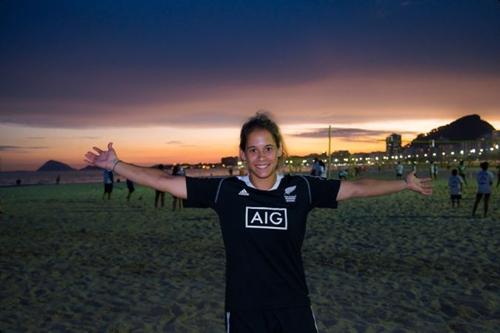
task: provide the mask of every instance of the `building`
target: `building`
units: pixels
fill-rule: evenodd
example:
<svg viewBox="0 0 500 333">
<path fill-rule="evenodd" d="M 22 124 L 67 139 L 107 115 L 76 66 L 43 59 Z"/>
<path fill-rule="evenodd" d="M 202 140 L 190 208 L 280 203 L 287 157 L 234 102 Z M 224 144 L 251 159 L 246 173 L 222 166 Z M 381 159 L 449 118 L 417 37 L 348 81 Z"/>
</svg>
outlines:
<svg viewBox="0 0 500 333">
<path fill-rule="evenodd" d="M 238 157 L 224 157 L 222 158 L 221 159 L 221 164 L 224 166 L 237 166 L 238 164 Z"/>
<path fill-rule="evenodd" d="M 386 138 L 386 154 L 390 156 L 399 155 L 402 151 L 401 143 L 402 143 L 401 139 L 401 135 L 393 133 L 394 134 L 392 134 Z"/>
</svg>

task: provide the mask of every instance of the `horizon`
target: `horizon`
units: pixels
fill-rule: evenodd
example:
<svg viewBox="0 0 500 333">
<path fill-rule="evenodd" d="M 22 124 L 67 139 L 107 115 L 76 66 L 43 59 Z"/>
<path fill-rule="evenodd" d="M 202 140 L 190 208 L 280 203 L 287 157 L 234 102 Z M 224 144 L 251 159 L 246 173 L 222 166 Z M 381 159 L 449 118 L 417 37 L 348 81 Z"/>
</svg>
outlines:
<svg viewBox="0 0 500 333">
<path fill-rule="evenodd" d="M 238 157 L 237 151 L 232 155 L 228 155 L 220 156 L 214 160 L 208 161 L 197 160 L 189 161 L 171 161 L 167 162 L 160 160 L 150 161 L 142 163 L 134 163 L 143 166 L 153 166 L 158 164 L 173 165 L 177 164 L 186 165 L 193 165 L 200 164 L 204 165 L 211 164 L 220 164 L 223 157 Z M 74 171 L 78 171 L 90 165 L 85 163 L 81 163 L 76 167 L 65 161 L 54 158 L 46 160 L 36 165 L 31 169 L 18 169 L 4 170 L 2 167 L 2 159 L 0 155 L 0 172 L 25 172 L 36 171 L 46 163 L 52 161 L 62 163 L 74 169 Z M 385 152 L 385 136 L 383 139 L 383 149 L 367 151 L 352 151 L 348 149 L 332 149 L 332 153 L 342 150 L 346 150 L 353 154 L 372 153 Z M 416 133 L 413 139 L 402 139 L 402 146 L 411 142 L 419 134 L 429 134 L 432 130 L 449 124 L 458 119 L 456 119 L 441 125 L 422 133 Z M 303 156 L 327 153 L 327 149 L 322 151 L 306 152 L 299 154 L 287 154 L 291 157 L 303 157 Z M 321 140 L 326 140 L 326 145 L 327 143 L 328 137 L 324 137 L 324 133 L 328 131 L 328 127 L 327 128 L 321 129 L 322 133 L 315 133 Z M 386 131 L 388 136 L 393 133 L 398 134 L 402 133 Z M 332 127 L 332 141 L 334 140 L 335 134 Z M 363 131 L 363 129 L 355 129 L 358 131 Z M 497 127 L 490 123 L 494 127 L 497 131 Z M 488 121 L 482 118 L 481 118 L 482 121 Z M 337 129 L 342 131 L 342 127 Z M 286 138 L 285 139 L 285 145 L 287 145 Z M 409 131 L 404 133 L 410 133 Z"/>
<path fill-rule="evenodd" d="M 121 160 L 142 165 L 161 163 L 218 163 L 223 156 L 237 156 L 240 125 L 258 110 L 269 110 L 281 127 L 290 156 L 328 151 L 328 139 L 322 132 L 330 125 L 335 129 L 331 150 L 348 150 L 352 153 L 385 150 L 385 137 L 392 133 L 402 134 L 403 145 L 416 136 L 470 114 L 476 114 L 496 128 L 500 128 L 500 45 L 497 32 L 500 28 L 500 2 L 496 0 L 443 2 L 438 0 L 338 1 L 315 3 L 295 0 L 285 3 L 262 1 L 243 4 L 219 0 L 208 3 L 150 1 L 146 3 L 85 1 L 76 0 L 69 3 L 22 2 L 9 0 L 0 3 L 2 22 L 0 29 L 0 165 L 1 171 L 34 170 L 50 159 L 66 163 L 77 169 L 84 167 L 83 156 L 93 145 L 103 148 L 112 140 Z"/>
</svg>

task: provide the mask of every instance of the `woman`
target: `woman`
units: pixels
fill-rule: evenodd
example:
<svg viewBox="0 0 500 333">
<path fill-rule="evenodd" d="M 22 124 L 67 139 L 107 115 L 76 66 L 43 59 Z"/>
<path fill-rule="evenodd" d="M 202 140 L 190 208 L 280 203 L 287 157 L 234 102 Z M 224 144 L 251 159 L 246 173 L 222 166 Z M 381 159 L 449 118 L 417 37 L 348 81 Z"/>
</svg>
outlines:
<svg viewBox="0 0 500 333">
<path fill-rule="evenodd" d="M 474 218 L 479 203 L 484 195 L 484 206 L 483 217 L 487 216 L 489 201 L 492 189 L 493 181 L 494 177 L 492 173 L 488 170 L 489 166 L 489 162 L 482 162 L 480 165 L 481 171 L 478 172 L 476 179 L 478 187 L 475 201 L 473 207 L 472 215 Z"/>
<path fill-rule="evenodd" d="M 243 125 L 240 136 L 240 158 L 246 165 L 249 174 L 245 176 L 222 178 L 198 178 L 170 176 L 152 169 L 139 167 L 120 161 L 110 142 L 107 152 L 94 147 L 97 153 L 88 152 L 85 156 L 88 163 L 112 170 L 138 183 L 168 192 L 175 196 L 186 199 L 186 207 L 212 207 L 219 216 L 226 254 L 226 331 L 231 333 L 246 332 L 295 332 L 300 333 L 317 332 L 315 320 L 310 305 L 301 254 L 307 216 L 310 210 L 315 207 L 337 208 L 337 202 L 356 197 L 365 197 L 393 193 L 408 189 L 427 195 L 432 194 L 430 179 L 418 179 L 410 173 L 405 180 L 395 181 L 372 180 L 366 179 L 350 182 L 298 175 L 294 176 L 280 174 L 278 170 L 286 155 L 283 140 L 278 127 L 266 114 L 258 113 Z"/>
</svg>

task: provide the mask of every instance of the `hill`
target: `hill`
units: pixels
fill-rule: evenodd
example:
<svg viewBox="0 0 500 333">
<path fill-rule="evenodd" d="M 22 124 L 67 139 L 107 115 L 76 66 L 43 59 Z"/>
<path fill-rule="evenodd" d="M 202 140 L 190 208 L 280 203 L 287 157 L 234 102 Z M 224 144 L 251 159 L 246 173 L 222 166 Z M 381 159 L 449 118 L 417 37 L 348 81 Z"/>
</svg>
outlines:
<svg viewBox="0 0 500 333">
<path fill-rule="evenodd" d="M 85 167 L 80 169 L 79 171 L 94 171 L 103 170 L 102 168 L 95 166 L 88 165 Z"/>
<path fill-rule="evenodd" d="M 76 170 L 74 169 L 68 165 L 59 161 L 50 160 L 46 162 L 41 166 L 41 167 L 36 170 L 38 171 L 72 171 Z"/>
<path fill-rule="evenodd" d="M 436 128 L 425 134 L 420 134 L 411 142 L 410 146 L 418 146 L 423 144 L 427 145 L 432 140 L 443 142 L 472 141 L 477 140 L 484 136 L 492 133 L 495 129 L 491 124 L 481 119 L 479 115 L 474 114 L 472 115 L 468 115 L 458 119 L 449 124 Z"/>
</svg>

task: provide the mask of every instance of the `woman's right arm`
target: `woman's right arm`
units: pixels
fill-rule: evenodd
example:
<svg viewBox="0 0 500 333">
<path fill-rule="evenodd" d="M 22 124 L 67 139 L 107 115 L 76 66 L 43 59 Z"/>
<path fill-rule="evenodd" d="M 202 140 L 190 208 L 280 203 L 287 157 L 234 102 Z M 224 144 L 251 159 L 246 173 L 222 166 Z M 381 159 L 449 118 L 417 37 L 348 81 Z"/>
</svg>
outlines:
<svg viewBox="0 0 500 333">
<path fill-rule="evenodd" d="M 104 151 L 96 147 L 93 147 L 96 153 L 88 151 L 85 155 L 85 161 L 90 165 L 97 166 L 105 169 L 112 170 L 122 176 L 136 183 L 150 187 L 160 191 L 168 192 L 174 196 L 179 198 L 186 199 L 187 195 L 186 178 L 182 176 L 172 176 L 167 174 L 161 170 L 153 168 L 136 166 L 122 161 L 118 159 L 116 152 L 113 148 L 112 143 L 108 143 L 108 151 Z"/>
</svg>

